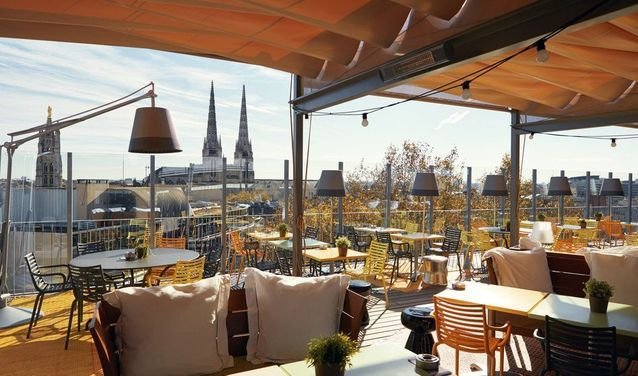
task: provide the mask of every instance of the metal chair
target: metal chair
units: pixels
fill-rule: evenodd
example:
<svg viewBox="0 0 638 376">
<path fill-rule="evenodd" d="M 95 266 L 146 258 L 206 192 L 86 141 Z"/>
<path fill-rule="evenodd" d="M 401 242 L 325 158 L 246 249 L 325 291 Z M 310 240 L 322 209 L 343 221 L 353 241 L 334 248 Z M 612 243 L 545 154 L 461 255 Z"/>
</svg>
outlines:
<svg viewBox="0 0 638 376">
<path fill-rule="evenodd" d="M 551 372 L 562 375 L 617 375 L 625 372 L 631 362 L 627 362 L 623 369 L 619 370 L 617 364 L 616 335 L 616 327 L 597 328 L 585 327 L 569 324 L 545 315 L 545 332 L 543 337 L 537 328 L 534 333 L 534 337 L 543 343 L 545 351 L 545 366 L 541 375 Z"/>
<path fill-rule="evenodd" d="M 351 246 L 356 250 L 361 252 L 365 252 L 369 246 L 371 239 L 370 235 L 363 235 L 363 236 L 359 234 L 355 231 L 354 226 L 344 226 L 344 230 L 348 238 L 351 242 Z"/>
<path fill-rule="evenodd" d="M 456 256 L 459 273 L 459 278 L 463 277 L 462 276 L 462 270 L 459 249 L 461 237 L 461 230 L 451 227 L 447 227 L 445 230 L 443 243 L 440 248 L 430 248 L 428 251 L 441 254 L 444 256 L 449 258 L 450 253 Z"/>
<path fill-rule="evenodd" d="M 434 315 L 436 324 L 437 342 L 433 345 L 432 354 L 438 356 L 438 346 L 442 344 L 447 345 L 455 350 L 455 373 L 459 375 L 459 351 L 478 353 L 485 353 L 488 357 L 489 375 L 493 375 L 495 371 L 495 352 L 500 350 L 500 375 L 503 376 L 504 356 L 504 348 L 509 343 L 511 328 L 509 322 L 501 326 L 492 326 L 488 324 L 485 305 L 459 303 L 435 296 L 434 297 Z M 504 333 L 502 338 L 497 338 L 493 335 L 496 330 Z"/>
<path fill-rule="evenodd" d="M 101 252 L 106 252 L 105 244 L 103 240 L 97 240 L 99 241 L 87 242 L 78 242 L 77 247 L 77 256 L 79 256 Z M 110 282 L 116 286 L 113 287 L 117 288 L 126 285 L 126 281 L 127 279 L 124 273 L 120 271 L 104 271 L 105 278 Z M 132 276 L 130 283 L 134 284 L 133 278 Z"/>
<path fill-rule="evenodd" d="M 200 281 L 204 274 L 204 270 L 206 259 L 203 255 L 197 258 L 198 259 L 187 261 L 177 261 L 174 268 L 174 273 L 169 277 L 153 277 L 152 285 L 179 284 L 185 284 Z"/>
<path fill-rule="evenodd" d="M 80 267 L 69 265 L 70 277 L 74 298 L 71 307 L 65 342 L 65 350 L 68 349 L 68 345 L 70 333 L 73 322 L 73 316 L 77 307 L 78 313 L 78 333 L 80 330 L 80 326 L 83 319 L 83 302 L 97 303 L 102 299 L 102 295 L 110 291 L 109 286 L 109 282 L 106 280 L 102 270 L 101 265 L 90 266 L 86 267 Z"/>
<path fill-rule="evenodd" d="M 30 338 L 31 331 L 33 326 L 37 325 L 42 306 L 43 299 L 45 294 L 62 292 L 72 289 L 68 277 L 68 265 L 59 265 L 39 266 L 36 261 L 35 257 L 33 253 L 29 253 L 24 256 L 35 290 L 36 288 L 37 294 L 27 334 L 27 338 Z M 57 272 L 51 273 L 42 273 L 41 269 L 50 269 L 53 268 L 64 268 L 67 270 L 67 274 Z M 51 282 L 55 277 L 60 278 L 62 282 Z"/>
<path fill-rule="evenodd" d="M 307 238 L 309 238 L 318 239 L 318 235 L 319 229 L 316 227 L 314 227 L 306 226 L 304 233 L 304 237 Z"/>
<path fill-rule="evenodd" d="M 406 242 L 393 241 L 389 233 L 384 233 L 376 232 L 377 243 L 378 242 L 387 244 L 388 252 L 389 256 L 393 258 L 393 266 L 392 268 L 390 284 L 392 284 L 394 279 L 395 272 L 398 279 L 399 273 L 399 262 L 400 258 L 408 258 L 410 263 L 410 276 L 412 276 L 413 270 L 413 256 L 408 243 Z M 394 250 L 396 246 L 398 249 Z"/>
</svg>

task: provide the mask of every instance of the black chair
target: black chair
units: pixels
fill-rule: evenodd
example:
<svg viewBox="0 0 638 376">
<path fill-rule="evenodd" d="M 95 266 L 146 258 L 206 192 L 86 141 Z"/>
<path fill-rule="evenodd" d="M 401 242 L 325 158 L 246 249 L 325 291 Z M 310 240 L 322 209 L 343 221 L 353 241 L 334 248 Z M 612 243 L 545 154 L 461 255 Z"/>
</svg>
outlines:
<svg viewBox="0 0 638 376">
<path fill-rule="evenodd" d="M 461 230 L 456 228 L 451 227 L 447 227 L 445 230 L 443 242 L 440 248 L 429 248 L 428 251 L 441 254 L 446 257 L 449 257 L 451 253 L 456 256 L 460 279 L 462 276 L 463 270 L 461 266 L 461 263 L 459 251 L 461 234 Z"/>
<path fill-rule="evenodd" d="M 619 370 L 617 364 L 616 335 L 616 327 L 597 328 L 585 327 L 569 324 L 545 315 L 545 337 L 536 329 L 533 336 L 543 344 L 545 351 L 545 366 L 541 375 L 551 372 L 558 375 L 616 375 L 624 373 L 632 362 L 627 362 L 623 369 Z"/>
<path fill-rule="evenodd" d="M 101 252 L 105 252 L 106 250 L 105 244 L 103 240 L 88 242 L 78 242 L 77 247 L 77 256 L 79 256 Z M 120 271 L 104 271 L 104 274 L 107 281 L 114 285 L 115 288 L 122 287 L 127 285 L 127 279 L 124 273 Z M 134 274 L 132 274 L 129 280 L 131 285 L 135 284 L 134 278 Z"/>
<path fill-rule="evenodd" d="M 77 256 L 96 253 L 101 252 L 105 252 L 106 250 L 104 241 L 100 240 L 99 241 L 87 242 L 78 242 L 77 247 Z"/>
<path fill-rule="evenodd" d="M 318 234 L 319 230 L 317 227 L 313 227 L 307 226 L 305 229 L 304 233 L 304 237 L 309 238 L 318 239 Z"/>
<path fill-rule="evenodd" d="M 80 267 L 69 265 L 70 278 L 74 296 L 70 311 L 65 343 L 65 350 L 68 349 L 69 336 L 73 321 L 74 314 L 77 306 L 78 314 L 78 331 L 80 331 L 83 318 L 83 306 L 85 302 L 97 303 L 102 299 L 102 295 L 110 291 L 109 287 L 110 283 L 106 279 L 102 270 L 101 265 L 90 266 L 86 267 Z"/>
<path fill-rule="evenodd" d="M 248 266 L 254 267 L 260 270 L 265 271 L 275 272 L 279 267 L 277 260 L 269 260 L 265 259 L 265 255 L 259 255 L 260 243 L 256 241 L 244 241 L 244 249 L 246 253 Z"/>
<path fill-rule="evenodd" d="M 30 338 L 30 334 L 33 326 L 37 325 L 42 306 L 43 299 L 45 294 L 62 292 L 71 289 L 71 285 L 68 276 L 68 265 L 52 265 L 40 267 L 37 263 L 33 253 L 29 253 L 24 256 L 32 281 L 37 293 L 27 335 L 27 338 Z M 50 269 L 53 268 L 64 268 L 67 272 L 66 274 L 57 272 L 53 273 L 42 273 L 40 269 Z M 61 282 L 52 282 L 55 277 L 61 279 Z"/>
<path fill-rule="evenodd" d="M 376 237 L 379 242 L 388 244 L 388 253 L 393 259 L 393 265 L 391 275 L 391 279 L 390 284 L 394 283 L 393 282 L 395 271 L 397 279 L 399 275 L 399 262 L 400 258 L 408 258 L 410 262 L 410 277 L 412 276 L 413 270 L 413 255 L 407 242 L 396 242 L 391 240 L 391 235 L 387 233 L 376 232 Z"/>
<path fill-rule="evenodd" d="M 354 230 L 354 226 L 344 226 L 344 230 L 354 249 L 361 252 L 366 252 L 369 246 L 371 240 L 369 235 L 360 235 Z"/>
<path fill-rule="evenodd" d="M 276 248 L 274 252 L 279 266 L 280 272 L 283 275 L 290 276 L 292 275 L 292 271 L 291 264 L 288 253 L 284 251 Z"/>
</svg>

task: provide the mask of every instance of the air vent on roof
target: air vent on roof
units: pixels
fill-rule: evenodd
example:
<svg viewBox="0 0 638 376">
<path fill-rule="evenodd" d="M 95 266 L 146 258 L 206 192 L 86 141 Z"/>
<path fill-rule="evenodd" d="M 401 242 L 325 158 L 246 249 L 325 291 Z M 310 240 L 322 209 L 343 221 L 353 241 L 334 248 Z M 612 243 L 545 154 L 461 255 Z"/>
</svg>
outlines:
<svg viewBox="0 0 638 376">
<path fill-rule="evenodd" d="M 449 61 L 449 58 L 443 45 L 441 45 L 415 54 L 411 56 L 406 56 L 399 61 L 384 67 L 380 68 L 382 78 L 384 82 L 390 82 L 424 73 L 431 68 Z"/>
</svg>

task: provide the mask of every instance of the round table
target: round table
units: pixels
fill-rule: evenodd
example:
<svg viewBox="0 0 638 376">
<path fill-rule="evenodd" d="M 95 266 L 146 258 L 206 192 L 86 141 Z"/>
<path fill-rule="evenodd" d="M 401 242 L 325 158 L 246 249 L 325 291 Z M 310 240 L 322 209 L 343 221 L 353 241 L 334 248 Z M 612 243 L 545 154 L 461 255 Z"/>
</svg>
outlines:
<svg viewBox="0 0 638 376">
<path fill-rule="evenodd" d="M 123 270 L 146 269 L 157 267 L 173 265 L 178 261 L 188 261 L 193 260 L 200 256 L 198 252 L 183 249 L 171 248 L 156 248 L 151 250 L 151 255 L 143 259 L 139 259 L 132 261 L 126 261 L 125 256 L 128 252 L 133 251 L 133 249 L 124 249 L 87 254 L 74 258 L 70 261 L 70 265 L 82 267 L 101 265 L 103 270 Z"/>
</svg>

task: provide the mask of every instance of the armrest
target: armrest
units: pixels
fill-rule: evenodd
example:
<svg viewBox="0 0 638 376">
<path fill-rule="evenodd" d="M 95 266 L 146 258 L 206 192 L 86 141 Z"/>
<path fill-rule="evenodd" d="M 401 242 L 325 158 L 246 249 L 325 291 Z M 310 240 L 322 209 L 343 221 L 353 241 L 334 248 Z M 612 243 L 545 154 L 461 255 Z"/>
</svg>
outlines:
<svg viewBox="0 0 638 376">
<path fill-rule="evenodd" d="M 62 283 L 66 285 L 68 276 L 62 273 L 33 273 L 34 276 L 43 277 L 53 277 L 57 276 L 62 278 Z"/>
<path fill-rule="evenodd" d="M 542 344 L 546 343 L 545 342 L 545 338 L 546 337 L 542 336 L 542 331 L 538 328 L 534 330 L 533 334 L 533 338 L 534 338 L 540 342 Z"/>
<path fill-rule="evenodd" d="M 509 321 L 507 321 L 504 325 L 498 326 L 487 325 L 490 329 L 499 331 L 504 332 L 504 334 L 500 341 L 498 341 L 494 346 L 499 347 L 503 346 L 509 342 L 509 340 L 511 333 L 511 326 Z"/>
</svg>

